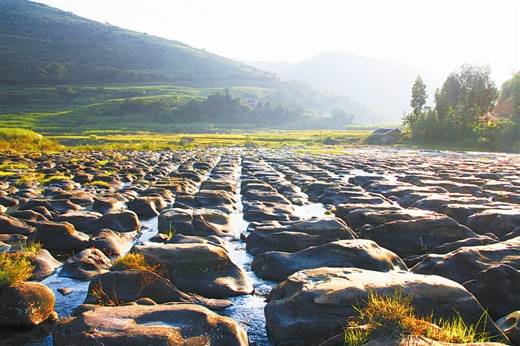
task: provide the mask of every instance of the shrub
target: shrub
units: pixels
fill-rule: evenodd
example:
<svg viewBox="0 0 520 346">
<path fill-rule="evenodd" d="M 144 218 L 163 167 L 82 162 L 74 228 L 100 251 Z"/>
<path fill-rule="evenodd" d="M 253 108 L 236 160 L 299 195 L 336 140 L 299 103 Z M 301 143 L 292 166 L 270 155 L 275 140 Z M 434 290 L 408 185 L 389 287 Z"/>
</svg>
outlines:
<svg viewBox="0 0 520 346">
<path fill-rule="evenodd" d="M 112 270 L 121 271 L 131 269 L 143 270 L 148 271 L 156 272 L 159 266 L 154 266 L 147 263 L 143 254 L 130 253 L 117 259 L 112 266 Z"/>
<path fill-rule="evenodd" d="M 5 285 L 9 286 L 26 281 L 31 277 L 33 272 L 34 268 L 29 259 L 29 258 L 22 253 L 0 253 L 0 287 L 5 286 Z"/>
<path fill-rule="evenodd" d="M 435 321 L 430 317 L 417 317 L 410 297 L 404 296 L 400 291 L 396 291 L 392 296 L 382 296 L 371 292 L 364 308 L 357 307 L 358 316 L 350 320 L 344 334 L 345 345 L 356 346 L 366 344 L 371 337 L 394 340 L 410 336 L 423 336 L 438 341 L 453 343 L 463 343 L 486 342 L 490 341 L 490 337 L 485 332 L 479 332 L 479 325 L 467 325 L 460 316 L 452 320 L 439 320 Z"/>
<path fill-rule="evenodd" d="M 59 144 L 51 140 L 45 138 L 41 135 L 31 130 L 19 128 L 0 128 L 0 151 L 12 151 L 16 152 L 21 151 L 31 151 L 58 150 L 62 148 Z"/>
</svg>

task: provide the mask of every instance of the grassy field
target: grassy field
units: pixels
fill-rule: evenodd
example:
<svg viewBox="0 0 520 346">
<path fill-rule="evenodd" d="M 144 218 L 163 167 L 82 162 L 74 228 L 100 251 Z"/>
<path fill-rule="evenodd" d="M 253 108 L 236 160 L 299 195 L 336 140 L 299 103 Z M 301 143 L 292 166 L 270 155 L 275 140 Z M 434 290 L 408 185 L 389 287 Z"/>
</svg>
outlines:
<svg viewBox="0 0 520 346">
<path fill-rule="evenodd" d="M 344 153 L 346 148 L 363 143 L 370 131 L 364 130 L 326 131 L 264 131 L 244 133 L 213 133 L 195 134 L 179 133 L 163 134 L 147 132 L 126 133 L 115 131 L 111 131 L 77 134 L 53 134 L 42 136 L 30 130 L 11 128 L 0 128 L 0 150 L 11 151 L 74 150 L 148 150 L 213 148 L 234 146 L 238 147 L 281 148 L 292 148 L 299 152 L 314 153 Z"/>
<path fill-rule="evenodd" d="M 135 100 L 145 103 L 164 101 L 170 107 L 174 108 L 182 105 L 194 99 L 202 99 L 213 93 L 223 90 L 222 88 L 195 88 L 165 85 L 134 85 L 122 84 L 98 86 L 80 85 L 49 87 L 32 87 L 4 86 L 0 89 L 0 122 L 2 127 L 13 127 L 31 129 L 43 134 L 70 132 L 81 134 L 87 131 L 100 131 L 113 130 L 132 132 L 144 130 L 154 132 L 209 132 L 219 129 L 213 124 L 189 123 L 181 123 L 173 121 L 162 112 L 150 110 L 140 113 L 120 111 L 121 105 L 127 100 Z M 229 89 L 232 94 L 241 97 L 261 97 L 274 91 L 272 89 L 256 87 L 234 87 Z M 228 125 L 222 124 L 222 128 Z"/>
</svg>

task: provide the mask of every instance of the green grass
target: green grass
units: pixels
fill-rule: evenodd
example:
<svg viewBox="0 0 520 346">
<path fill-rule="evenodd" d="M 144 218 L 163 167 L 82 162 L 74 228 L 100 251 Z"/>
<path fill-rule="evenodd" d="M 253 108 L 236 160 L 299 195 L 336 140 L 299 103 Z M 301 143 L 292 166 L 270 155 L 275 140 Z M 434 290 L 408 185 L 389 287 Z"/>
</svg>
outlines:
<svg viewBox="0 0 520 346">
<path fill-rule="evenodd" d="M 435 320 L 430 317 L 423 317 L 417 316 L 410 297 L 404 296 L 401 291 L 396 291 L 391 295 L 383 296 L 371 292 L 366 303 L 363 307 L 355 307 L 359 315 L 350 320 L 344 334 L 344 343 L 348 346 L 359 346 L 365 344 L 372 338 L 384 340 L 398 340 L 409 337 L 416 337 L 423 336 L 437 341 L 453 343 L 465 343 L 488 342 L 492 339 L 487 333 L 481 331 L 480 321 L 475 325 L 469 325 L 464 322 L 460 315 L 451 320 Z M 488 316 L 482 315 L 481 320 Z"/>
<path fill-rule="evenodd" d="M 53 175 L 45 178 L 40 181 L 41 184 L 45 185 L 49 185 L 55 183 L 70 181 L 71 179 L 71 177 L 59 174 L 55 175 Z"/>
<path fill-rule="evenodd" d="M 148 271 L 156 272 L 158 268 L 157 266 L 153 266 L 146 262 L 144 255 L 140 254 L 130 253 L 126 255 L 118 258 L 114 263 L 111 270 L 120 271 L 131 269 L 143 270 Z"/>
<path fill-rule="evenodd" d="M 26 281 L 31 277 L 33 272 L 34 268 L 30 261 L 28 257 L 21 253 L 0 253 L 0 287 L 5 286 L 9 286 Z"/>
<path fill-rule="evenodd" d="M 53 150 L 59 149 L 61 147 L 57 143 L 29 129 L 15 128 L 8 128 L 2 127 L 0 130 L 0 151 L 30 151 Z M 20 167 L 10 169 L 24 169 Z"/>
</svg>

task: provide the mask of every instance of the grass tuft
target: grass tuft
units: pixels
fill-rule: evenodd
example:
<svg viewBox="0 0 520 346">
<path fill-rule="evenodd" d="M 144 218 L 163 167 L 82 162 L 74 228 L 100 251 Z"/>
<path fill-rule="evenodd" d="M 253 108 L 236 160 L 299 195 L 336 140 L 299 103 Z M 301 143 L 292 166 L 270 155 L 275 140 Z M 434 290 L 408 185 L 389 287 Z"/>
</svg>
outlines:
<svg viewBox="0 0 520 346">
<path fill-rule="evenodd" d="M 121 271 L 131 269 L 144 270 L 148 271 L 157 272 L 159 266 L 153 266 L 146 262 L 143 254 L 130 253 L 117 259 L 112 266 L 112 270 Z"/>
<path fill-rule="evenodd" d="M 19 283 L 27 281 L 32 275 L 34 268 L 29 259 L 29 258 L 22 253 L 0 253 L 0 287 L 5 286 L 10 286 Z"/>
<path fill-rule="evenodd" d="M 430 317 L 418 317 L 411 302 L 411 298 L 403 295 L 401 291 L 395 291 L 393 295 L 383 296 L 370 292 L 365 307 L 356 307 L 358 316 L 350 320 L 344 334 L 344 344 L 351 346 L 359 346 L 365 344 L 372 338 L 384 340 L 396 340 L 411 336 L 423 336 L 436 341 L 454 343 L 465 343 L 488 342 L 492 340 L 487 333 L 479 331 L 480 320 L 476 325 L 467 325 L 460 316 L 452 320 L 439 320 L 435 321 Z M 483 315 L 481 320 L 487 316 Z"/>
</svg>

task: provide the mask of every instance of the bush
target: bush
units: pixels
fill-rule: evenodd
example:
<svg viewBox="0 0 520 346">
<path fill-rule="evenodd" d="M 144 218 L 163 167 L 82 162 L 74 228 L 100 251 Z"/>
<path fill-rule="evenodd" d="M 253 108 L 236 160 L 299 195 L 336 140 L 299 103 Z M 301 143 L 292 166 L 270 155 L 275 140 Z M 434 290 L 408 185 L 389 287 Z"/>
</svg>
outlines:
<svg viewBox="0 0 520 346">
<path fill-rule="evenodd" d="M 62 148 L 60 145 L 53 141 L 45 138 L 41 135 L 31 130 L 19 128 L 0 128 L 0 151 L 31 151 L 58 150 Z"/>
<path fill-rule="evenodd" d="M 18 253 L 0 253 L 0 287 L 5 286 L 9 286 L 26 281 L 31 277 L 33 272 L 34 268 L 30 261 L 28 257 L 22 253 L 16 252 Z"/>
</svg>

